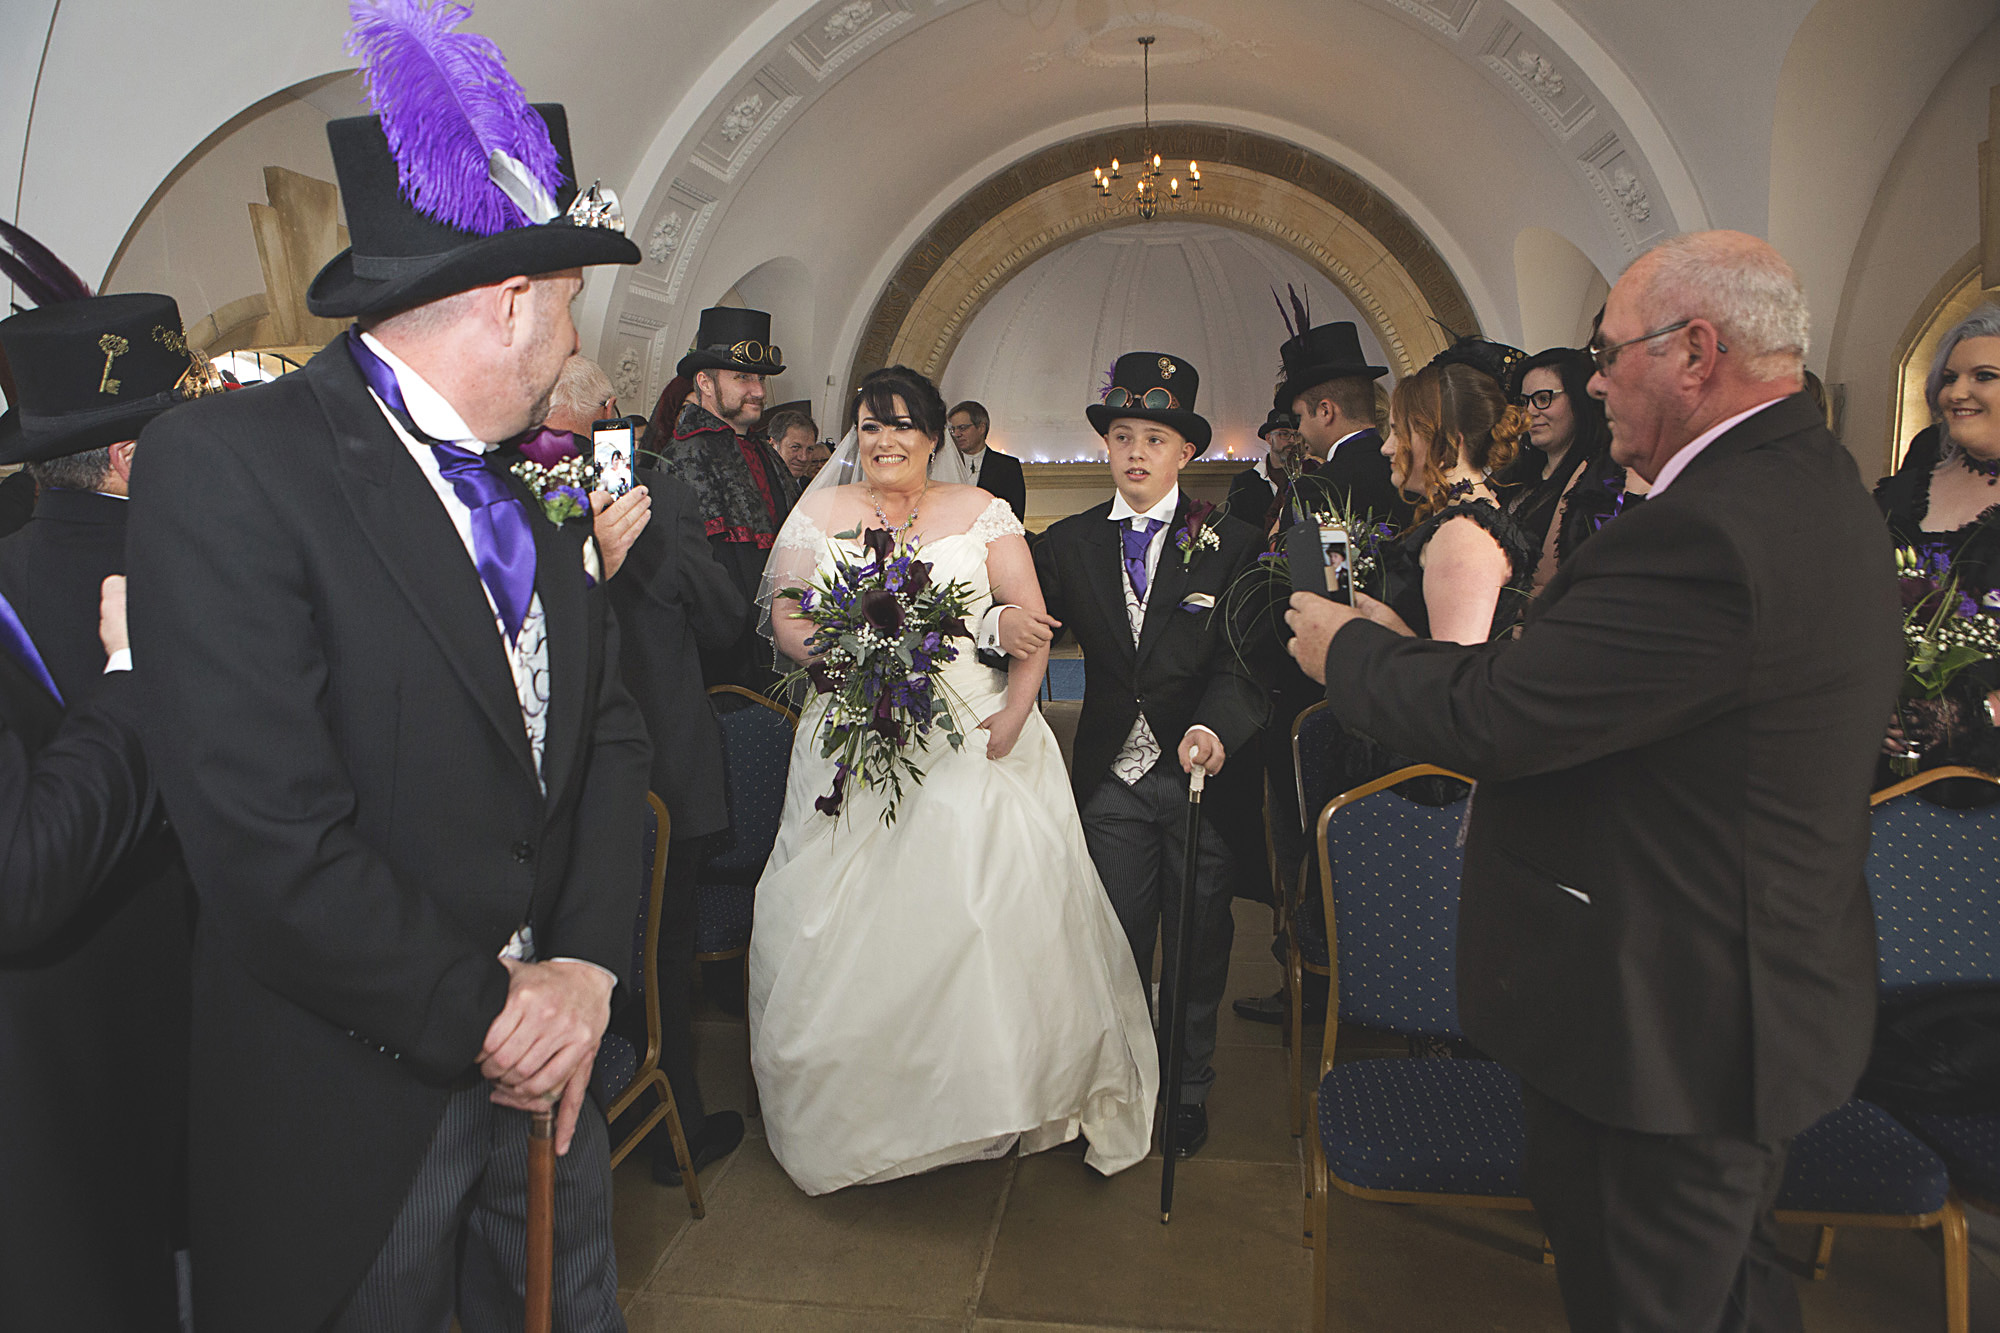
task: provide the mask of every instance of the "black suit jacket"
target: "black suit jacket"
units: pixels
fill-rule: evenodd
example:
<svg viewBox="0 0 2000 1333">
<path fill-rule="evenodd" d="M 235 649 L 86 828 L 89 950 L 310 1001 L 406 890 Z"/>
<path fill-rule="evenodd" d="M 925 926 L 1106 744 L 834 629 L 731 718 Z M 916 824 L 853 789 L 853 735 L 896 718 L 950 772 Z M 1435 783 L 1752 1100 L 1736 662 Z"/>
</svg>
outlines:
<svg viewBox="0 0 2000 1333">
<path fill-rule="evenodd" d="M 1520 639 L 1470 648 L 1401 638 L 1368 623 L 1342 629 L 1327 654 L 1330 705 L 1343 721 L 1397 750 L 1479 778 L 1466 850 L 1458 964 L 1459 1011 L 1468 1036 L 1542 1092 L 1599 1121 L 1646 1132 L 1725 1134 L 1772 1140 L 1795 1134 L 1850 1095 L 1870 1049 L 1876 973 L 1872 910 L 1864 880 L 1870 777 L 1901 672 L 1900 610 L 1888 539 L 1848 454 L 1832 439 L 1810 399 L 1800 394 L 1765 409 L 1712 443 L 1666 490 L 1606 528 L 1560 569 Z"/>
<path fill-rule="evenodd" d="M 983 452 L 976 484 L 989 493 L 1007 502 L 1018 521 L 1025 522 L 1026 496 L 1025 478 L 1021 463 L 1015 458 L 988 447 Z"/>
<path fill-rule="evenodd" d="M 1080 806 L 1105 777 L 1142 709 L 1169 762 L 1186 730 L 1197 722 L 1213 731 L 1231 756 L 1248 744 L 1267 719 L 1264 694 L 1243 669 L 1225 631 L 1224 619 L 1209 609 L 1183 609 L 1189 598 L 1205 597 L 1219 609 L 1232 582 L 1257 556 L 1260 544 L 1253 528 L 1225 516 L 1211 521 L 1220 539 L 1220 549 L 1200 552 L 1190 568 L 1173 542 L 1185 523 L 1190 502 L 1184 490 L 1173 523 L 1169 525 L 1150 588 L 1139 641 L 1135 646 L 1125 607 L 1122 546 L 1116 525 L 1109 520 L 1111 501 L 1054 523 L 1032 549 L 1047 609 L 1078 641 L 1086 660 L 1086 682 L 1071 768 L 1073 790 Z"/>
<path fill-rule="evenodd" d="M 751 605 L 715 558 L 698 513 L 695 492 L 684 482 L 653 469 L 641 468 L 635 479 L 651 493 L 651 518 L 607 587 L 618 618 L 624 683 L 637 702 L 653 742 L 651 788 L 667 804 L 674 839 L 720 832 L 729 824 L 720 727 L 705 690 L 700 653 L 725 653 L 751 626 Z"/>
<path fill-rule="evenodd" d="M 1294 490 L 1299 500 L 1308 510 L 1339 506 L 1356 515 L 1369 514 L 1401 531 L 1412 519 L 1412 504 L 1392 486 L 1389 460 L 1382 455 L 1383 438 L 1376 430 L 1366 429 L 1343 440 L 1317 469 L 1300 477 Z M 1280 529 L 1290 526 L 1290 514 L 1279 516 Z"/>
<path fill-rule="evenodd" d="M 54 784 L 0 796 L 13 828 L 0 936 L 0 1027 L 12 1028 L 18 1040 L 0 1040 L 0 1084 L 17 1090 L 0 1116 L 0 1175 L 18 1185 L 18 1207 L 0 1229 L 0 1289 L 24 1328 L 171 1328 L 175 1320 L 171 1241 L 179 1221 L 178 1173 L 183 1144 L 189 1006 L 190 888 L 174 837 L 163 825 L 138 746 L 131 675 L 106 676 L 97 615 L 103 578 L 124 571 L 127 500 L 44 487 L 31 521 L 0 543 L 0 592 L 14 606 L 63 695 L 66 711 L 24 674 L 0 700 L 19 760 L 51 774 Z M 135 1085 L 149 1088 L 153 1110 L 136 1120 L 126 1108 L 125 1095 Z"/>
<path fill-rule="evenodd" d="M 130 535 L 132 641 L 149 701 L 146 738 L 201 898 L 195 976 L 192 1162 L 196 1321 L 209 1332 L 316 1330 L 359 1279 L 381 1245 L 454 1089 L 475 1084 L 477 1052 L 509 989 L 498 952 L 525 921 L 542 957 L 572 956 L 628 973 L 649 748 L 637 708 L 618 680 L 616 639 L 602 583 L 586 586 L 587 518 L 553 526 L 527 491 L 547 633 L 550 700 L 541 788 L 491 605 L 445 508 L 376 405 L 339 340 L 300 371 L 269 384 L 188 404 L 148 425 L 137 453 Z"/>
<path fill-rule="evenodd" d="M 65 710 L 7 654 L 0 652 L 0 1088 L 0 1172 L 8 1205 L 0 1211 L 0 1285 L 9 1329 L 166 1333 L 178 1327 L 172 1260 L 186 1057 L 188 921 L 183 898 L 131 868 L 159 826 L 158 806 L 138 739 L 136 685 L 128 672 L 109 678 L 91 700 Z M 131 1112 L 134 1089 L 143 1089 L 146 1112 Z"/>
</svg>

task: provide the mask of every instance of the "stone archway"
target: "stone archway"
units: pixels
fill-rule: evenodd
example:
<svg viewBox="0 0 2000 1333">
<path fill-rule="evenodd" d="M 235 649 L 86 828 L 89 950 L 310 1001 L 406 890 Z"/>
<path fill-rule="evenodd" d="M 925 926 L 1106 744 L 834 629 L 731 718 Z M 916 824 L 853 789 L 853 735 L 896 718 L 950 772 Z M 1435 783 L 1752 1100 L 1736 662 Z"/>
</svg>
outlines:
<svg viewBox="0 0 2000 1333">
<path fill-rule="evenodd" d="M 1417 370 L 1449 342 L 1440 324 L 1460 333 L 1479 332 L 1478 318 L 1449 265 L 1404 213 L 1365 180 L 1325 158 L 1274 138 L 1238 129 L 1182 124 L 1155 127 L 1154 151 L 1169 160 L 1201 162 L 1204 188 L 1186 209 L 1160 215 L 1216 223 L 1268 237 L 1296 253 L 1339 289 L 1369 321 L 1398 378 Z M 1009 278 L 1047 252 L 1092 233 L 1132 223 L 1128 216 L 1108 214 L 1083 182 L 1091 167 L 1132 148 L 1130 127 L 1073 139 L 1041 151 L 986 180 L 943 214 L 906 255 L 869 312 L 850 367 L 849 386 L 874 367 L 901 361 L 935 378 L 943 370 L 972 316 Z"/>
</svg>

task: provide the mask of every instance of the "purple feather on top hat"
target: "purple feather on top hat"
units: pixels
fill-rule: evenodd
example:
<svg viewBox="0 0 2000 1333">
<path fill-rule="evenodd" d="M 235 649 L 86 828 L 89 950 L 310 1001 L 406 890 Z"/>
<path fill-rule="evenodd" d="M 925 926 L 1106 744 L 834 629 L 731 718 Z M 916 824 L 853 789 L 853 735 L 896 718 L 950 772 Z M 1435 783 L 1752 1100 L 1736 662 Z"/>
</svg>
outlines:
<svg viewBox="0 0 2000 1333">
<path fill-rule="evenodd" d="M 90 298 L 93 294 L 90 287 L 44 245 L 16 226 L 0 219 L 0 275 L 12 282 L 36 306 L 43 307 Z"/>
<path fill-rule="evenodd" d="M 545 124 L 508 71 L 502 53 L 487 37 L 453 30 L 472 13 L 470 6 L 442 0 L 351 0 L 348 50 L 363 60 L 367 92 L 398 166 L 401 190 L 416 209 L 436 221 L 475 235 L 491 235 L 534 222 L 493 179 L 494 153 L 513 158 L 552 199 L 563 183 L 559 158 Z"/>
</svg>

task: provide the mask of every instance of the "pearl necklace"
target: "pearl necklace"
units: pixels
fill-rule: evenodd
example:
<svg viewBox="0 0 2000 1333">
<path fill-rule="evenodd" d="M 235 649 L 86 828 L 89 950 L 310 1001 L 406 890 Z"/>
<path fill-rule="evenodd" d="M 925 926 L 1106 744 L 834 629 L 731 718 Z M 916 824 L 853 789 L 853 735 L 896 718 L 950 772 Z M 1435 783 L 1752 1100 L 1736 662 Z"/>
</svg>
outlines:
<svg viewBox="0 0 2000 1333">
<path fill-rule="evenodd" d="M 920 505 L 928 490 L 929 480 L 927 476 L 925 483 L 904 522 L 899 525 L 891 525 L 887 519 L 879 496 L 872 485 L 866 487 L 866 492 L 874 507 L 875 514 L 882 526 L 893 535 L 899 535 L 910 529 L 918 521 Z"/>
</svg>

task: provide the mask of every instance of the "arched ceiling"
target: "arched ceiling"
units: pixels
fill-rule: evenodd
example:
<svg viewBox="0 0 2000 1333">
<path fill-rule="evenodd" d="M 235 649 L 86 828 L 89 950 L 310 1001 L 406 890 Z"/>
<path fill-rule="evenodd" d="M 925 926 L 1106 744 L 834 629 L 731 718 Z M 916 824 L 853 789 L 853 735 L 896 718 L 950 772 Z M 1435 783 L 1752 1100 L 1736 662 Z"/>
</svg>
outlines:
<svg viewBox="0 0 2000 1333">
<path fill-rule="evenodd" d="M 1795 230 L 1800 268 L 1840 276 L 1853 259 L 1853 196 L 1866 200 L 1937 73 L 1923 51 L 1948 49 L 1994 1 L 1774 0 L 971 0 L 742 0 L 704 4 L 598 0 L 478 0 L 471 26 L 498 42 L 530 92 L 569 105 L 578 163 L 622 191 L 642 248 L 661 254 L 636 272 L 597 275 L 580 310 L 586 346 L 650 390 L 691 331 L 697 311 L 773 261 L 809 290 L 789 299 L 809 327 L 783 339 L 810 352 L 787 390 L 808 391 L 851 354 L 870 306 L 912 243 L 981 181 L 1052 144 L 1139 121 L 1135 35 L 1157 32 L 1156 117 L 1242 128 L 1294 142 L 1364 177 L 1403 212 L 1451 266 L 1487 330 L 1520 336 L 1514 240 L 1530 227 L 1564 238 L 1608 278 L 1656 235 L 1700 224 Z M 88 278 L 102 275 L 148 201 L 210 136 L 268 97 L 344 70 L 345 3 L 211 0 L 196 9 L 113 0 L 0 0 L 0 208 L 54 241 Z M 1839 222 L 1792 225 L 1826 88 L 1839 89 L 1826 169 L 1809 187 L 1841 191 Z M 1872 66 L 1867 53 L 1886 23 L 1896 56 Z M 1837 303 L 1820 279 L 1812 291 L 1823 318 Z"/>
</svg>

